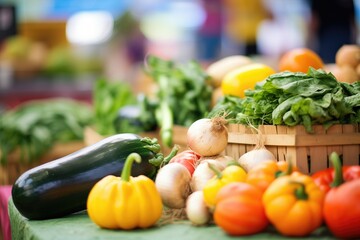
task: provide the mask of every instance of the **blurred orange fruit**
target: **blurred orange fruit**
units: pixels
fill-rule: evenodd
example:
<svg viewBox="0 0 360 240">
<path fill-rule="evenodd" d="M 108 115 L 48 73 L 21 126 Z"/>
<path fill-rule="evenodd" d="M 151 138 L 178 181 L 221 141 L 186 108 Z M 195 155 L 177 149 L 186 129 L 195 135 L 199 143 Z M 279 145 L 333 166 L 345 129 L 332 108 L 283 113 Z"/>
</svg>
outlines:
<svg viewBox="0 0 360 240">
<path fill-rule="evenodd" d="M 298 49 L 294 49 L 287 52 L 280 58 L 279 63 L 279 71 L 283 71 L 300 72 L 307 73 L 310 66 L 316 69 L 324 68 L 324 64 L 322 60 L 318 54 L 311 50 L 307 48 L 296 48 Z"/>
</svg>

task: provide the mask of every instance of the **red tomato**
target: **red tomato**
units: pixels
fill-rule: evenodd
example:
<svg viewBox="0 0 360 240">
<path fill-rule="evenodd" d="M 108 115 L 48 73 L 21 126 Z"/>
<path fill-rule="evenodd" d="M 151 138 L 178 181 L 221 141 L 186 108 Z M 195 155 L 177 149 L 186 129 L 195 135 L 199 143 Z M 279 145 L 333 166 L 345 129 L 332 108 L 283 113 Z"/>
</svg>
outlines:
<svg viewBox="0 0 360 240">
<path fill-rule="evenodd" d="M 235 236 L 248 235 L 258 233 L 264 230 L 268 226 L 269 222 L 266 216 L 264 207 L 262 201 L 262 192 L 255 187 L 247 183 L 237 182 L 235 183 L 231 183 L 223 187 L 218 193 L 216 197 L 216 202 L 214 214 L 214 220 L 217 225 L 224 230 L 227 234 Z"/>
<path fill-rule="evenodd" d="M 170 163 L 176 162 L 181 164 L 187 168 L 191 175 L 192 175 L 195 169 L 196 164 L 198 160 L 199 160 L 201 156 L 191 150 L 186 150 L 184 151 L 179 153 L 173 157 L 170 161 Z"/>
<path fill-rule="evenodd" d="M 360 237 L 360 179 L 359 179 L 344 183 L 338 187 L 332 188 L 327 194 L 325 198 L 324 205 L 324 215 L 325 221 L 328 227 L 333 234 L 337 237 L 343 239 L 351 238 L 354 239 L 359 239 Z"/>
</svg>

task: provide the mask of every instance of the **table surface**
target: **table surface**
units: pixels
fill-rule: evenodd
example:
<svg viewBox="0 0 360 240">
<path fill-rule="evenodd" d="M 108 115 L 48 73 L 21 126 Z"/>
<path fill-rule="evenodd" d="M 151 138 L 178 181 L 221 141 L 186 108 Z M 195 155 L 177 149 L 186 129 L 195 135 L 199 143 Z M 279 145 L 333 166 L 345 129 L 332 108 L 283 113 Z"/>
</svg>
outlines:
<svg viewBox="0 0 360 240">
<path fill-rule="evenodd" d="M 110 230 L 102 229 L 95 225 L 89 218 L 86 211 L 81 212 L 61 218 L 55 219 L 37 221 L 33 220 L 30 221 L 26 219 L 19 213 L 10 198 L 9 205 L 9 212 L 13 239 L 25 240 L 29 239 L 34 240 L 52 239 L 53 240 L 75 239 L 80 240 L 93 240 L 110 239 L 142 240 L 155 239 L 160 240 L 164 239 L 179 240 L 193 240 L 203 239 L 210 240 L 227 239 L 231 240 L 238 239 L 294 239 L 281 236 L 271 229 L 265 233 L 244 237 L 230 237 L 218 227 L 214 225 L 201 227 L 196 227 L 187 221 L 181 221 L 171 224 L 157 226 L 147 229 L 127 231 L 117 230 Z M 329 233 L 327 229 L 323 227 L 314 232 L 309 238 L 312 239 L 335 239 Z"/>
</svg>

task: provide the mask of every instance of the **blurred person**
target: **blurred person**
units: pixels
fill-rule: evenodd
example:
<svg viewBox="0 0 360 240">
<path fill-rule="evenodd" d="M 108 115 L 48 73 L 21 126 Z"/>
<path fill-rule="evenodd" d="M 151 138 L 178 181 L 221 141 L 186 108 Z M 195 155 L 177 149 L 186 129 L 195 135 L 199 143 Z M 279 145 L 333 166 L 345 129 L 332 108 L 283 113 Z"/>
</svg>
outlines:
<svg viewBox="0 0 360 240">
<path fill-rule="evenodd" d="M 205 18 L 203 23 L 200 27 L 198 31 L 197 36 L 196 46 L 198 53 L 198 59 L 205 61 L 210 61 L 218 58 L 220 54 L 221 41 L 222 23 L 222 19 L 221 0 L 202 0 L 201 3 L 205 13 Z"/>
<path fill-rule="evenodd" d="M 270 17 L 269 13 L 265 7 L 262 0 L 223 0 L 224 7 L 225 27 L 225 35 L 231 40 L 243 46 L 243 54 L 248 55 L 258 55 L 257 36 L 257 31 L 259 26 L 262 21 Z"/>
<path fill-rule="evenodd" d="M 311 47 L 318 53 L 325 63 L 334 63 L 337 50 L 344 44 L 355 44 L 356 40 L 355 8 L 353 0 L 309 0 L 312 16 L 310 22 L 310 35 L 309 33 Z"/>
<path fill-rule="evenodd" d="M 144 60 L 146 52 L 146 48 L 147 40 L 141 30 L 139 21 L 130 11 L 126 11 L 115 20 L 113 34 L 108 46 L 107 53 L 105 73 L 110 79 L 121 79 L 122 81 L 126 81 L 131 84 L 135 90 L 136 85 L 139 80 L 139 75 L 141 71 L 140 66 Z"/>
<path fill-rule="evenodd" d="M 305 47 L 307 43 L 308 26 L 308 22 L 310 14 L 310 8 L 309 10 L 308 0 L 292 0 L 290 5 L 287 0 L 263 0 L 264 4 L 272 17 L 263 21 L 258 28 L 257 38 L 258 50 L 261 55 L 268 57 L 276 61 L 281 55 L 290 50 L 296 48 Z"/>
</svg>

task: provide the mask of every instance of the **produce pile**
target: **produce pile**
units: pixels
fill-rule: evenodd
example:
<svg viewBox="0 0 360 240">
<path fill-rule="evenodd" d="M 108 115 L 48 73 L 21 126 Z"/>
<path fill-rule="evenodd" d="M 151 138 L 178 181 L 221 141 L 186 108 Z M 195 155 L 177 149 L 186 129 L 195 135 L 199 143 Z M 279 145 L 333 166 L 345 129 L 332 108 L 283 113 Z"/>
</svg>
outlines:
<svg viewBox="0 0 360 240">
<path fill-rule="evenodd" d="M 194 226 L 203 227 L 214 224 L 230 236 L 249 236 L 275 229 L 278 234 L 289 237 L 308 237 L 321 236 L 316 233 L 321 228 L 320 234 L 342 238 L 360 238 L 360 209 L 358 204 L 360 193 L 360 166 L 341 166 L 341 159 L 334 151 L 330 157 L 333 167 L 319 171 L 311 176 L 300 172 L 291 161 L 277 162 L 271 152 L 261 145 L 237 159 L 221 154 L 226 146 L 223 142 L 228 133 L 225 126 L 226 122 L 224 118 L 198 119 L 188 128 L 187 141 L 190 149 L 178 153 L 176 147 L 166 158 L 159 152 L 160 146 L 155 139 L 141 138 L 133 134 L 120 134 L 107 138 L 96 144 L 85 148 L 75 153 L 25 172 L 15 183 L 12 190 L 13 202 L 21 214 L 30 219 L 48 219 L 62 216 L 86 209 L 90 219 L 99 227 L 106 229 L 131 230 L 151 227 L 156 228 L 162 224 L 171 224 L 187 218 Z M 169 214 L 173 214 L 173 220 L 169 222 Z M 51 171 L 51 175 L 44 173 Z"/>
<path fill-rule="evenodd" d="M 21 214 L 30 219 L 47 219 L 65 216 L 85 209 L 96 227 L 105 229 L 132 230 L 161 226 L 185 219 L 195 226 L 200 227 L 215 225 L 231 236 L 252 236 L 274 229 L 280 235 L 288 237 L 317 237 L 319 228 L 326 237 L 349 238 L 360 238 L 360 166 L 342 166 L 341 157 L 335 151 L 330 155 L 331 166 L 312 175 L 302 173 L 291 160 L 277 161 L 274 155 L 260 143 L 237 159 L 223 154 L 228 142 L 227 123 L 234 122 L 253 125 L 268 124 L 295 126 L 302 123 L 310 133 L 314 124 L 359 123 L 360 82 L 348 83 L 341 82 L 331 74 L 321 68 L 306 68 L 306 72 L 285 70 L 278 73 L 268 66 L 250 61 L 245 57 L 227 59 L 209 67 L 205 73 L 196 62 L 180 65 L 154 57 L 150 57 L 145 68 L 159 86 L 154 98 L 146 96 L 134 103 L 117 102 L 117 98 L 123 99 L 127 91 L 111 93 L 107 102 L 98 101 L 99 106 L 105 102 L 109 107 L 97 113 L 102 125 L 117 124 L 111 131 L 128 126 L 141 131 L 147 126 L 160 127 L 161 141 L 168 146 L 172 145 L 172 124 L 187 126 L 187 150 L 180 152 L 176 144 L 168 156 L 163 155 L 157 139 L 144 138 L 132 133 L 115 134 L 93 145 L 85 147 L 77 152 L 29 170 L 19 177 L 12 188 L 12 197 L 14 204 Z M 206 119 L 212 89 L 221 90 L 219 100 Z M 142 110 L 133 115 L 123 113 L 130 108 Z M 103 94 L 113 88 L 102 84 Z M 323 62 L 315 60 L 321 67 Z"/>
</svg>

